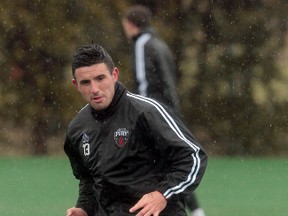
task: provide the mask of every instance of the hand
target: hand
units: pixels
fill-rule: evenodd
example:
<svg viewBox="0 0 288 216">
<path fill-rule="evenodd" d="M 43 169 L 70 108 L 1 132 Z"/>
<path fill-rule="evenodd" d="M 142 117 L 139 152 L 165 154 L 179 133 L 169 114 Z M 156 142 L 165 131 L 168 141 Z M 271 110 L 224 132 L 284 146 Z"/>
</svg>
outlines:
<svg viewBox="0 0 288 216">
<path fill-rule="evenodd" d="M 66 214 L 66 216 L 88 216 L 88 215 L 82 208 L 78 208 L 75 207 L 67 209 Z"/>
<path fill-rule="evenodd" d="M 144 195 L 129 211 L 131 212 L 129 213 L 133 213 L 138 210 L 141 209 L 136 216 L 151 216 L 151 215 L 155 216 L 159 216 L 160 212 L 165 208 L 167 204 L 167 200 L 165 198 L 160 192 L 156 191 L 149 193 Z"/>
</svg>

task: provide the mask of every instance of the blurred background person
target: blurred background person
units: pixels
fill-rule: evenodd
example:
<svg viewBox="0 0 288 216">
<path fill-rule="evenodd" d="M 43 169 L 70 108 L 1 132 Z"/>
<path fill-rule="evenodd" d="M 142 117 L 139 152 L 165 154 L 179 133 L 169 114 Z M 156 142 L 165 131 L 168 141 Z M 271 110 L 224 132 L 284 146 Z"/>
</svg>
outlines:
<svg viewBox="0 0 288 216">
<path fill-rule="evenodd" d="M 158 37 L 155 30 L 151 25 L 152 13 L 149 8 L 142 5 L 135 5 L 127 9 L 122 19 L 122 23 L 125 34 L 128 40 L 133 40 L 132 59 L 132 66 L 134 81 L 134 92 L 141 95 L 157 99 L 167 106 L 176 114 L 180 115 L 180 104 L 178 95 L 176 82 L 177 78 L 177 70 L 173 54 L 166 43 Z M 186 205 L 191 213 L 191 216 L 205 216 L 204 210 L 199 205 L 196 197 L 194 193 L 184 197 Z"/>
</svg>

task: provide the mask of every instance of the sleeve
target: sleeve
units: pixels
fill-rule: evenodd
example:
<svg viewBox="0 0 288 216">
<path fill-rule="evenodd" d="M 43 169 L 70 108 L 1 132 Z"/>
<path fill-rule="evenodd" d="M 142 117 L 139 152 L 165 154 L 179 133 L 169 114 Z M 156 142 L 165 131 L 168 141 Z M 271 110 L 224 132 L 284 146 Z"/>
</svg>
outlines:
<svg viewBox="0 0 288 216">
<path fill-rule="evenodd" d="M 207 156 L 202 146 L 194 137 L 184 124 L 174 116 L 166 111 L 159 103 L 151 99 L 149 103 L 153 104 L 153 108 L 148 112 L 145 113 L 145 120 L 147 123 L 147 130 L 150 131 L 151 135 L 155 141 L 155 148 L 160 150 L 164 154 L 166 155 L 167 161 L 170 165 L 169 172 L 165 174 L 164 180 L 160 182 L 157 189 L 167 199 L 174 195 L 182 193 L 184 194 L 188 194 L 195 190 L 199 184 L 204 174 L 207 164 Z"/>
<path fill-rule="evenodd" d="M 80 208 L 82 208 L 89 216 L 93 216 L 96 203 L 94 195 L 93 186 L 93 180 L 91 176 L 88 171 L 83 164 L 79 156 L 76 151 L 72 148 L 71 142 L 68 136 L 67 135 L 64 146 L 64 150 L 69 159 L 72 169 L 75 178 L 79 180 L 79 196 L 76 204 L 75 207 Z"/>
<path fill-rule="evenodd" d="M 180 104 L 178 95 L 177 91 L 176 80 L 176 67 L 174 58 L 167 45 L 161 41 L 157 39 L 150 42 L 145 48 L 145 68 L 147 83 L 147 96 L 158 100 L 167 105 L 175 111 L 175 113 L 180 113 Z"/>
<path fill-rule="evenodd" d="M 148 96 L 154 98 L 160 99 L 161 97 L 158 96 L 158 91 L 155 89 L 159 88 L 158 84 L 162 85 L 164 84 L 159 66 L 160 62 L 159 61 L 158 55 L 158 51 L 154 45 L 150 43 L 146 43 L 144 47 L 144 60 L 143 58 L 144 63 L 143 67 L 146 81 L 147 83 L 147 92 L 146 96 Z"/>
</svg>

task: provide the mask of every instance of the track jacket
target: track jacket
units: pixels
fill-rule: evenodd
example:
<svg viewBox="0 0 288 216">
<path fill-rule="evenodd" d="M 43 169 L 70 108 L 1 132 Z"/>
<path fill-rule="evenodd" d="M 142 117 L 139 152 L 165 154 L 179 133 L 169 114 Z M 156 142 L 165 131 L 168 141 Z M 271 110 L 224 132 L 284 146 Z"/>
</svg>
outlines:
<svg viewBox="0 0 288 216">
<path fill-rule="evenodd" d="M 170 107 L 175 111 L 179 113 L 180 107 L 179 98 L 178 98 L 176 82 L 177 78 L 177 72 L 175 62 L 175 60 L 171 51 L 168 47 L 166 43 L 157 37 L 155 32 L 153 28 L 148 28 L 133 38 L 134 44 L 132 58 L 133 64 L 133 68 L 134 80 L 136 84 L 136 89 L 135 87 L 134 92 L 143 96 L 147 96 L 153 98 L 166 104 Z"/>
<path fill-rule="evenodd" d="M 116 91 L 111 105 L 104 111 L 96 112 L 90 105 L 86 105 L 71 122 L 68 128 L 64 149 L 69 158 L 75 177 L 80 180 L 79 189 L 79 196 L 76 206 L 85 210 L 89 216 L 131 216 L 129 209 L 145 194 L 157 190 L 168 200 L 167 205 L 160 215 L 165 216 L 186 216 L 184 204 L 177 194 L 182 193 L 189 193 L 197 187 L 204 173 L 207 161 L 207 157 L 201 146 L 184 125 L 155 100 L 128 92 L 119 81 L 116 85 Z"/>
</svg>

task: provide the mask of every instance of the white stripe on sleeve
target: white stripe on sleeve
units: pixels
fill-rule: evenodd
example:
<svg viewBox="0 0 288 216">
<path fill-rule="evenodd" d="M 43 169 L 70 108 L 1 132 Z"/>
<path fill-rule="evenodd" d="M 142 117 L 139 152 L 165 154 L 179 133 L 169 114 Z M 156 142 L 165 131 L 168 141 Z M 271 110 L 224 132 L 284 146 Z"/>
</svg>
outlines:
<svg viewBox="0 0 288 216">
<path fill-rule="evenodd" d="M 200 169 L 200 158 L 199 154 L 200 148 L 195 144 L 191 141 L 186 138 L 176 123 L 166 110 L 156 101 L 150 98 L 145 97 L 128 92 L 127 95 L 128 96 L 151 104 L 157 109 L 171 129 L 175 132 L 176 135 L 188 145 L 195 151 L 191 156 L 193 161 L 193 165 L 191 168 L 190 172 L 185 181 L 181 182 L 173 187 L 166 190 L 163 195 L 167 198 L 171 197 L 173 194 L 177 194 L 182 192 L 188 187 L 194 183 L 196 179 L 196 177 Z"/>
</svg>

